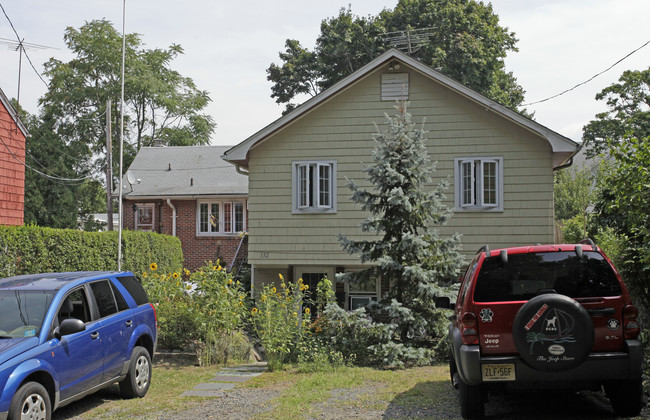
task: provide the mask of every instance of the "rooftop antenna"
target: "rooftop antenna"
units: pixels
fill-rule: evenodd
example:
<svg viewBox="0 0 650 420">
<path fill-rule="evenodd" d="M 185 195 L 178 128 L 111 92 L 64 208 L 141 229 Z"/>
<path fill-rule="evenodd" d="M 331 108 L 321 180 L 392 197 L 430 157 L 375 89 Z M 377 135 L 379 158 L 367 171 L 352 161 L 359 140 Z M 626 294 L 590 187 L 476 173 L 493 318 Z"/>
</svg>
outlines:
<svg viewBox="0 0 650 420">
<path fill-rule="evenodd" d="M 19 52 L 19 66 L 18 77 L 17 100 L 18 105 L 20 101 L 21 71 L 22 73 L 22 56 L 25 50 L 34 50 L 55 49 L 59 49 L 56 48 L 38 44 L 24 42 L 24 38 L 18 41 L 10 39 L 4 38 L 0 38 L 0 44 L 7 45 L 9 49 Z"/>
<path fill-rule="evenodd" d="M 408 54 L 411 54 L 416 52 L 424 45 L 428 42 L 430 37 L 434 36 L 433 27 L 427 27 L 429 28 L 412 29 L 390 32 L 380 35 L 382 39 L 392 47 Z"/>
</svg>

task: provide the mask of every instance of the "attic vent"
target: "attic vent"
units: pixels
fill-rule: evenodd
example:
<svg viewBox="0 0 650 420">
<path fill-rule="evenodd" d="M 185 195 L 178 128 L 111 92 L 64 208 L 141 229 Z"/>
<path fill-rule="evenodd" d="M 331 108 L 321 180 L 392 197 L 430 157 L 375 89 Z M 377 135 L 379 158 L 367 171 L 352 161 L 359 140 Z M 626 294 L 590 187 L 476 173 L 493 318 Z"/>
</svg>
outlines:
<svg viewBox="0 0 650 420">
<path fill-rule="evenodd" d="M 386 101 L 391 101 L 404 99 L 408 99 L 409 94 L 408 77 L 408 73 L 398 73 L 392 74 L 382 74 L 381 79 L 381 100 Z"/>
</svg>

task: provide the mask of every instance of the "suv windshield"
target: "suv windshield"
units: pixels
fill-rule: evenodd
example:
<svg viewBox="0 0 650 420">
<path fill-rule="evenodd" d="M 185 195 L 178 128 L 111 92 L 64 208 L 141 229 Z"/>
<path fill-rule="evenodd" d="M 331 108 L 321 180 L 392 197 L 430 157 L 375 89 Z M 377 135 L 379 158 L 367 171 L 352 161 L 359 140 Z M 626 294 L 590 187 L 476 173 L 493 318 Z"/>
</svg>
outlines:
<svg viewBox="0 0 650 420">
<path fill-rule="evenodd" d="M 540 290 L 551 289 L 558 293 L 574 298 L 586 297 L 619 296 L 621 291 L 616 275 L 609 264 L 599 252 L 585 251 L 582 259 L 573 251 L 560 251 L 556 252 L 509 254 L 507 263 L 502 263 L 500 256 L 486 258 L 481 268 L 474 293 L 474 302 L 494 302 L 528 300 L 537 295 Z"/>
<path fill-rule="evenodd" d="M 37 336 L 40 332 L 43 320 L 52 300 L 54 295 L 54 291 L 36 291 L 14 290 L 0 290 L 0 338 L 13 338 Z"/>
</svg>

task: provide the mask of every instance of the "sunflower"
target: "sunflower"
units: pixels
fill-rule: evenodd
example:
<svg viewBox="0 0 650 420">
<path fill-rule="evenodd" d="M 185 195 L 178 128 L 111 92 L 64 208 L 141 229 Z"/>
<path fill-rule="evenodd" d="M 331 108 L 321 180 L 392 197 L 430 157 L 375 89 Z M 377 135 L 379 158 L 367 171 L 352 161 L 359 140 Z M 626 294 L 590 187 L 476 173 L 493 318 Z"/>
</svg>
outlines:
<svg viewBox="0 0 650 420">
<path fill-rule="evenodd" d="M 306 314 L 310 314 L 310 308 L 305 308 L 305 312 Z"/>
<path fill-rule="evenodd" d="M 158 267 L 156 263 L 151 263 L 150 266 L 150 270 L 154 271 L 157 270 Z"/>
<path fill-rule="evenodd" d="M 172 275 L 174 279 L 178 279 L 180 275 L 178 274 L 180 273 L 174 272 Z"/>
<path fill-rule="evenodd" d="M 256 315 L 258 311 L 258 308 L 254 307 L 251 312 L 252 312 L 252 315 Z"/>
</svg>

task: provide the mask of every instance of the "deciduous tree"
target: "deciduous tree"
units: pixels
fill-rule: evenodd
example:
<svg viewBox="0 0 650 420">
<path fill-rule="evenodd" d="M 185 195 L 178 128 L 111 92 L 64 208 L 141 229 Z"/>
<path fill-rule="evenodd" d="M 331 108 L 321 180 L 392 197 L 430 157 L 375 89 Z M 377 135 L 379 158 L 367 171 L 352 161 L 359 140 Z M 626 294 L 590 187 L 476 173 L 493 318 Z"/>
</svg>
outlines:
<svg viewBox="0 0 650 420">
<path fill-rule="evenodd" d="M 385 9 L 376 16 L 360 17 L 353 14 L 351 8 L 341 9 L 338 16 L 323 20 L 320 33 L 313 51 L 303 48 L 298 40 L 287 39 L 285 52 L 280 53 L 281 64 L 272 64 L 267 71 L 269 81 L 274 83 L 271 96 L 279 103 L 286 104 L 288 109 L 295 107 L 300 94 L 315 95 L 358 69 L 391 47 L 382 36 L 390 32 L 426 29 L 430 35 L 426 37 L 425 42 L 410 53 L 413 57 L 512 109 L 517 109 L 523 100 L 524 91 L 517 83 L 513 74 L 505 70 L 504 59 L 508 51 L 517 51 L 515 34 L 499 24 L 499 19 L 490 5 L 472 0 L 400 0 L 394 10 Z"/>
</svg>

